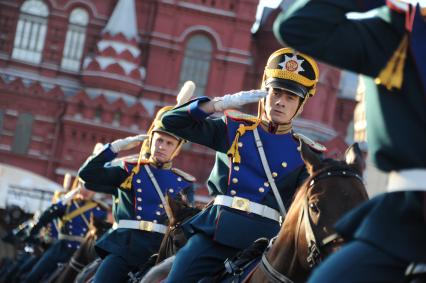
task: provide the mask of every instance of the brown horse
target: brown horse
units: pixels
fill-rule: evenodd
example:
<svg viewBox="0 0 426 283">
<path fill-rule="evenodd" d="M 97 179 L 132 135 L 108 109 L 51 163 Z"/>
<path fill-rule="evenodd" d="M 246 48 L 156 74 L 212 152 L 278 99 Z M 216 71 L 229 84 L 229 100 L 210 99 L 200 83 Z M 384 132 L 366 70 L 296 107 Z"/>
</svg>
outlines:
<svg viewBox="0 0 426 283">
<path fill-rule="evenodd" d="M 189 218 L 197 214 L 202 209 L 191 207 L 184 201 L 175 200 L 166 196 L 166 204 L 165 209 L 169 219 L 169 225 L 159 249 L 158 256 L 155 264 L 164 263 L 178 251 L 187 241 L 182 228 L 182 223 Z M 140 282 L 146 282 L 153 283 L 165 278 L 170 270 L 168 264 L 165 269 L 161 268 L 156 269 L 155 267 L 146 274 Z"/>
<path fill-rule="evenodd" d="M 69 262 L 65 264 L 62 268 L 60 267 L 56 270 L 52 276 L 50 276 L 47 282 L 55 282 L 60 283 L 73 282 L 77 275 L 81 272 L 84 267 L 96 259 L 97 256 L 94 247 L 97 239 L 103 235 L 111 226 L 111 224 L 102 220 L 91 217 L 91 227 L 79 249 L 75 251 Z"/>
<path fill-rule="evenodd" d="M 167 195 L 166 198 L 166 204 L 165 209 L 167 214 L 169 218 L 169 225 L 161 244 L 158 253 L 156 264 L 160 263 L 165 259 L 175 254 L 187 241 L 186 237 L 181 226 L 182 222 L 200 212 L 199 208 L 189 206 L 185 201 L 175 200 Z"/>
<path fill-rule="evenodd" d="M 323 259 L 343 244 L 341 238 L 336 235 L 333 226 L 340 217 L 348 211 L 368 199 L 367 193 L 361 177 L 364 161 L 357 144 L 350 147 L 345 154 L 346 161 L 339 161 L 328 159 L 321 161 L 306 145 L 302 144 L 301 154 L 310 176 L 304 184 L 300 187 L 288 212 L 284 222 L 278 235 L 271 245 L 264 253 L 259 263 L 243 282 L 305 282 L 315 266 Z"/>
</svg>

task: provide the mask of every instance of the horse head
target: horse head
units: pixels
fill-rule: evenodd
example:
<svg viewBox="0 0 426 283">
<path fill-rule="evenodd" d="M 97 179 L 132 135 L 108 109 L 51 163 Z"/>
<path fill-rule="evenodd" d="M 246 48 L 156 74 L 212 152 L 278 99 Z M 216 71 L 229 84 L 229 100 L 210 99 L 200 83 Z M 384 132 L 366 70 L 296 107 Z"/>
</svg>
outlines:
<svg viewBox="0 0 426 283">
<path fill-rule="evenodd" d="M 320 158 L 310 150 L 308 146 L 302 144 L 302 157 L 305 163 L 310 176 L 302 187 L 297 196 L 298 200 L 295 204 L 298 208 L 300 222 L 298 224 L 300 228 L 298 243 L 300 243 L 299 261 L 311 268 L 318 263 L 320 259 L 337 250 L 343 243 L 342 239 L 337 236 L 333 228 L 335 223 L 347 212 L 359 204 L 367 200 L 368 196 L 362 178 L 362 169 L 364 166 L 364 160 L 361 151 L 356 143 L 347 149 L 344 162 L 331 159 L 320 160 Z M 307 260 L 303 259 L 306 249 L 308 249 L 308 255 Z"/>
<path fill-rule="evenodd" d="M 258 278 L 255 282 L 263 276 L 271 276 L 270 269 L 274 269 L 285 278 L 298 282 L 306 280 L 315 265 L 342 245 L 342 240 L 335 232 L 333 227 L 339 218 L 354 207 L 367 200 L 368 196 L 362 180 L 363 157 L 357 144 L 352 145 L 346 152 L 344 162 L 332 159 L 322 159 L 302 142 L 301 147 L 301 154 L 309 175 L 306 181 L 299 187 L 276 240 L 262 260 L 261 266 L 264 274 L 253 274 L 253 279 Z M 269 277 L 269 281 L 274 281 Z"/>
</svg>

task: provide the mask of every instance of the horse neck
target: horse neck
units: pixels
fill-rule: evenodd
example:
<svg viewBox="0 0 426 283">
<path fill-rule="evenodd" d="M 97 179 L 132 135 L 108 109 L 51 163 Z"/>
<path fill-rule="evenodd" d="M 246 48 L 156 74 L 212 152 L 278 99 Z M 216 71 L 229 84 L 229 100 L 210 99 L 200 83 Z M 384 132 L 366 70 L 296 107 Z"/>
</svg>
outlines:
<svg viewBox="0 0 426 283">
<path fill-rule="evenodd" d="M 95 246 L 96 239 L 95 235 L 89 235 L 81 245 L 79 249 L 74 253 L 73 258 L 79 263 L 83 264 L 87 264 L 96 258 L 96 253 L 94 249 L 94 244 Z"/>
<path fill-rule="evenodd" d="M 267 257 L 272 266 L 279 272 L 284 275 L 297 282 L 305 280 L 307 278 L 303 274 L 307 272 L 300 263 L 297 256 L 299 246 L 303 245 L 305 243 L 297 243 L 299 234 L 299 230 L 304 228 L 300 227 L 299 218 L 301 212 L 302 214 L 302 208 L 301 206 L 297 209 L 292 209 L 287 216 L 274 243 L 271 247 L 267 254 Z"/>
</svg>

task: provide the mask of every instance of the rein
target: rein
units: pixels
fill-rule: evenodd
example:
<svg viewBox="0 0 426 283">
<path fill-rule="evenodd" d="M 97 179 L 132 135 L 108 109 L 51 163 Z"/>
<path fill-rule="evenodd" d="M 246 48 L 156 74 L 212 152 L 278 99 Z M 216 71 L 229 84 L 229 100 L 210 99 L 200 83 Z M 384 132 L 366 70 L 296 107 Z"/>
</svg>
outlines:
<svg viewBox="0 0 426 283">
<path fill-rule="evenodd" d="M 72 257 L 69 263 L 70 268 L 71 268 L 79 273 L 80 273 L 85 266 L 86 265 L 79 262 L 73 257 Z"/>
<path fill-rule="evenodd" d="M 341 166 L 331 166 L 320 171 L 312 177 L 306 183 L 306 196 L 298 222 L 298 233 L 295 239 L 299 238 L 300 227 L 303 221 L 305 228 L 305 234 L 308 245 L 308 255 L 306 259 L 310 268 L 314 267 L 322 261 L 324 253 L 320 252 L 326 246 L 339 242 L 343 240 L 338 234 L 334 233 L 326 237 L 319 242 L 312 228 L 312 220 L 309 213 L 307 191 L 321 180 L 331 177 L 348 177 L 356 179 L 363 183 L 362 177 L 354 171 L 348 167 L 342 169 Z M 275 269 L 268 260 L 266 255 L 273 242 L 272 239 L 270 245 L 265 251 L 262 256 L 260 267 L 271 282 L 276 283 L 293 283 L 293 281 L 286 276 Z"/>
</svg>

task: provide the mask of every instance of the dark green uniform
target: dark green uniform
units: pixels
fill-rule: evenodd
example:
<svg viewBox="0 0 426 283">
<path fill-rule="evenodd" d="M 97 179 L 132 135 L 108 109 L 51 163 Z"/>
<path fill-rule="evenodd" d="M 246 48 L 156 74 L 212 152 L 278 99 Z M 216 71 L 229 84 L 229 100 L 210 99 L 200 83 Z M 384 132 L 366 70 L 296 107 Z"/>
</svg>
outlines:
<svg viewBox="0 0 426 283">
<path fill-rule="evenodd" d="M 311 282 L 402 282 L 403 273 L 410 261 L 426 261 L 426 226 L 423 211 L 423 199 L 424 193 L 407 187 L 406 191 L 387 193 L 373 199 L 344 218 L 337 229 L 348 238 L 355 239 L 349 245 L 331 257 L 314 273 Z M 305 3 L 296 2 L 290 15 L 280 15 L 274 25 L 274 31 L 279 40 L 300 51 L 341 68 L 347 69 L 374 78 L 378 76 L 398 47 L 405 33 L 405 15 L 384 7 L 380 9 L 378 15 L 365 19 L 347 19 L 347 12 L 364 12 L 369 5 L 385 4 L 384 1 L 328 0 L 316 0 Z M 426 103 L 424 75 L 426 42 L 415 41 L 416 37 L 412 34 L 403 72 L 403 83 L 400 90 L 396 89 L 389 90 L 384 86 L 374 84 L 372 80 L 366 80 L 366 99 L 367 131 L 369 151 L 373 161 L 379 169 L 386 171 L 394 171 L 426 168 Z M 416 51 L 419 43 L 424 46 L 423 55 Z"/>
</svg>

